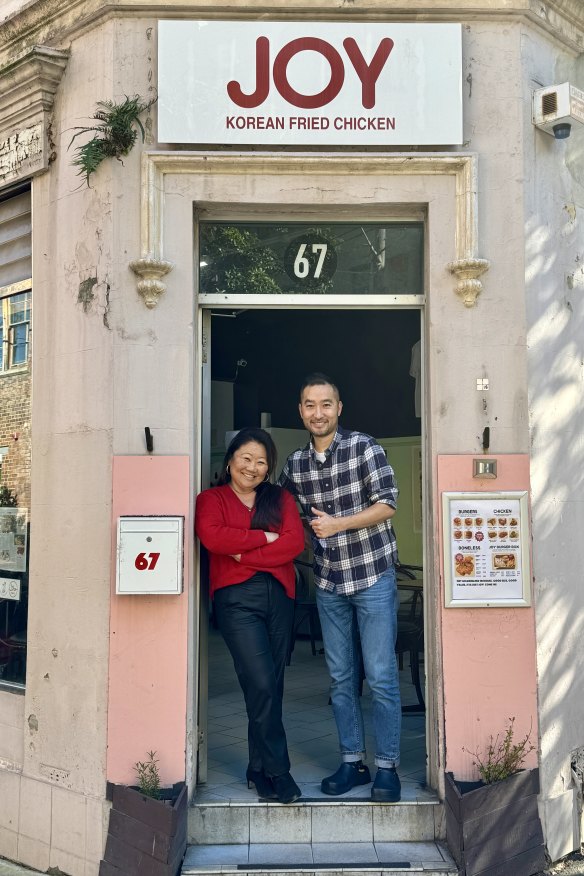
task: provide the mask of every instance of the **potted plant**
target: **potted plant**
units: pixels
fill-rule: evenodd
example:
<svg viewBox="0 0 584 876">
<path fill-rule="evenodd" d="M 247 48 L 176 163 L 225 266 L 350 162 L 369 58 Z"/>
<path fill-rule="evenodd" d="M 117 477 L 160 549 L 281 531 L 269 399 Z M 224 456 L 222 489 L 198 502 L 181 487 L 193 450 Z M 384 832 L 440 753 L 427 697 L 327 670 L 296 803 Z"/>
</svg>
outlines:
<svg viewBox="0 0 584 876">
<path fill-rule="evenodd" d="M 508 727 L 502 737 L 491 737 L 484 756 L 477 752 L 471 752 L 481 780 L 471 782 L 456 780 L 452 773 L 446 773 L 446 824 L 448 845 L 460 869 L 461 876 L 531 876 L 546 867 L 545 851 L 537 803 L 539 788 L 539 769 L 522 769 L 525 758 L 535 748 L 530 742 L 531 730 L 519 742 L 514 741 L 514 718 L 510 718 Z"/>
<path fill-rule="evenodd" d="M 100 863 L 99 876 L 175 876 L 179 872 L 186 848 L 187 826 L 187 789 L 184 782 L 180 782 L 169 788 L 161 788 L 156 751 L 148 752 L 148 760 L 135 763 L 138 783 L 136 787 L 117 784 L 109 786 L 112 801 L 104 859 Z"/>
</svg>

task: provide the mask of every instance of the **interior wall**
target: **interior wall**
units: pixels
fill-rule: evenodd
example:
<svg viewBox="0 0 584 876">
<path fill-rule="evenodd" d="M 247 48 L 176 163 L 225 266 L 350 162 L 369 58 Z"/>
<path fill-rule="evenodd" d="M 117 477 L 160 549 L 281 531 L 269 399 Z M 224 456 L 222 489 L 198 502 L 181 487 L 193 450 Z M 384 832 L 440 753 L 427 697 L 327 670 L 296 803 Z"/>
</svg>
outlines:
<svg viewBox="0 0 584 876">
<path fill-rule="evenodd" d="M 235 317 L 213 315 L 212 380 L 233 382 L 235 409 L 234 428 L 260 424 L 260 412 L 270 411 L 272 427 L 302 429 L 297 407 L 299 388 L 305 376 L 315 370 L 329 374 L 339 387 L 344 405 L 341 424 L 346 428 L 363 431 L 378 438 L 400 437 L 420 434 L 420 419 L 414 415 L 414 379 L 410 376 L 411 348 L 420 337 L 420 316 L 417 310 L 278 310 L 246 310 Z M 245 366 L 237 365 L 243 358 Z"/>
<path fill-rule="evenodd" d="M 416 310 L 278 310 L 246 310 L 235 317 L 215 315 L 212 321 L 211 366 L 212 375 L 211 472 L 213 484 L 221 467 L 226 442 L 220 424 L 232 421 L 231 430 L 262 423 L 262 411 L 271 417 L 270 430 L 277 447 L 279 471 L 289 454 L 306 443 L 308 436 L 298 414 L 298 389 L 304 377 L 313 370 L 325 371 L 339 386 L 344 406 L 340 421 L 343 427 L 371 434 L 381 443 L 394 470 L 400 493 L 398 513 L 393 521 L 403 564 L 423 565 L 420 437 L 421 419 L 415 416 L 414 394 L 416 381 L 410 376 L 412 346 L 420 339 L 420 313 Z"/>
</svg>

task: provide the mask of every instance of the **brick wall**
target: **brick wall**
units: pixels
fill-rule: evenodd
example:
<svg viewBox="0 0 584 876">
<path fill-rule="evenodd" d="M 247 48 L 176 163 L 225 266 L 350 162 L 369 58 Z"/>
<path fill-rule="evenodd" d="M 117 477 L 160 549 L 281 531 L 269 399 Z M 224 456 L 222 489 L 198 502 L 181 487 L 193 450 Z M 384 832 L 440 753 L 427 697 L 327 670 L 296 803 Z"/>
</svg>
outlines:
<svg viewBox="0 0 584 876">
<path fill-rule="evenodd" d="M 30 367 L 24 371 L 13 373 L 0 373 L 0 447 L 9 448 L 3 460 L 0 486 L 6 486 L 17 495 L 18 506 L 30 509 L 31 423 L 31 376 Z"/>
</svg>

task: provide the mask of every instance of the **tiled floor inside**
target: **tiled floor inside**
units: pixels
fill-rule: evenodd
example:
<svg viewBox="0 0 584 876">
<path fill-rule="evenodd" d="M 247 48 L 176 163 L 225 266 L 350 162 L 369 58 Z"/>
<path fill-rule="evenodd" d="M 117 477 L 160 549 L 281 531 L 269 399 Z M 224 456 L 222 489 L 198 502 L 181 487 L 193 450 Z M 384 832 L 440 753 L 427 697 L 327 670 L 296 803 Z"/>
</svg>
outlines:
<svg viewBox="0 0 584 876">
<path fill-rule="evenodd" d="M 338 742 L 332 709 L 328 703 L 329 691 L 329 678 L 323 654 L 312 655 L 309 641 L 298 638 L 285 679 L 284 724 L 286 729 L 291 763 L 291 772 L 306 798 L 330 799 L 320 791 L 320 780 L 335 771 L 339 765 Z M 236 678 L 231 658 L 219 633 L 211 628 L 209 636 L 209 719 L 208 730 L 209 750 L 207 783 L 198 787 L 195 803 L 257 800 L 255 789 L 248 790 L 245 780 L 245 772 L 248 760 L 247 745 L 247 721 L 243 697 Z M 401 760 L 399 771 L 402 784 L 402 801 L 412 801 L 434 797 L 425 788 L 426 767 L 425 714 L 421 712 L 405 712 L 402 719 Z M 371 700 L 365 683 L 362 702 L 367 738 L 368 763 L 374 776 L 373 760 L 375 749 L 371 731 Z M 406 655 L 400 681 L 403 704 L 416 704 L 417 700 Z M 370 799 L 370 784 L 350 791 L 343 799 Z"/>
</svg>

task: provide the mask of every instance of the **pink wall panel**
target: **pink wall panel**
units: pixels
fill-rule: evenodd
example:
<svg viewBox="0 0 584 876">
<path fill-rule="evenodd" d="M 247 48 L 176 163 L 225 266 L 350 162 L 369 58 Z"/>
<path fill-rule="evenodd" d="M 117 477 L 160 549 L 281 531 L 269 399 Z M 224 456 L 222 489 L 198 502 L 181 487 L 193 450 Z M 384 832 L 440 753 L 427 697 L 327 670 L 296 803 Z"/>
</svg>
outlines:
<svg viewBox="0 0 584 876">
<path fill-rule="evenodd" d="M 445 710 L 446 769 L 462 780 L 477 777 L 471 758 L 463 749 L 484 751 L 491 735 L 503 734 L 509 717 L 515 717 L 516 738 L 523 736 L 532 728 L 531 739 L 538 746 L 535 620 L 533 607 L 511 608 L 444 608 L 444 581 L 442 577 L 441 611 Z M 480 480 L 472 478 L 472 455 L 438 456 L 438 495 L 445 491 L 485 492 L 529 489 L 529 459 L 527 455 L 501 455 L 488 457 L 498 460 L 498 476 L 496 480 Z M 534 751 L 526 762 L 529 767 L 537 764 L 537 755 Z M 440 544 L 441 570 L 445 566 Z"/>
<path fill-rule="evenodd" d="M 186 545 L 189 537 L 189 459 L 185 456 L 125 456 L 113 458 L 113 540 L 114 544 L 111 593 L 107 774 L 109 782 L 135 783 L 134 763 L 145 758 L 148 751 L 155 750 L 160 761 L 161 778 L 165 782 L 175 782 L 185 778 L 186 709 L 187 703 L 187 592 L 177 596 L 119 596 L 115 594 L 115 551 L 117 520 L 120 515 L 183 515 L 185 519 L 185 591 L 188 574 Z"/>
</svg>

